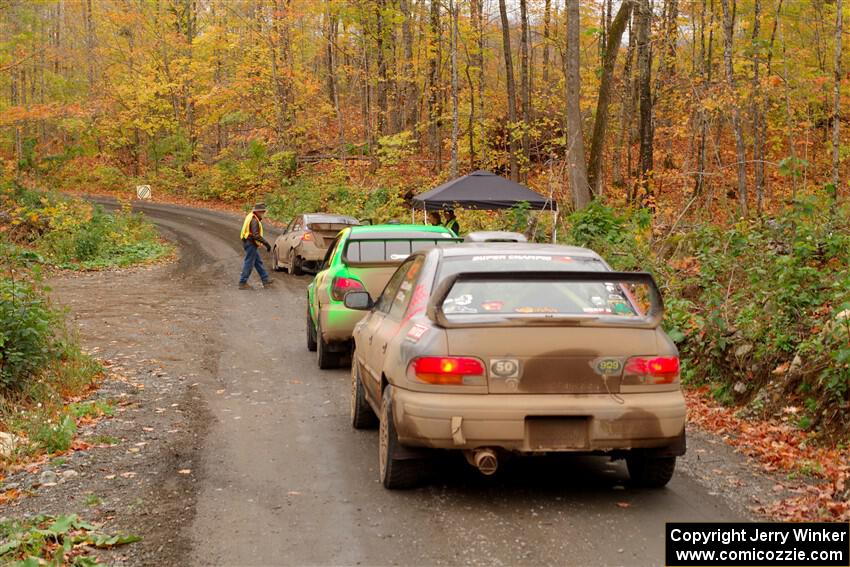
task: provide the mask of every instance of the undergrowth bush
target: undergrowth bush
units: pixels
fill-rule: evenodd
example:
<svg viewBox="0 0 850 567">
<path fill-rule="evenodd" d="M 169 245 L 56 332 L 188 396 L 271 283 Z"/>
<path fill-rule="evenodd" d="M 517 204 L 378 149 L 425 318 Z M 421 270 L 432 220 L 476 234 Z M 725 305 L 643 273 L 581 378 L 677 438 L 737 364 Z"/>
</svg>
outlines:
<svg viewBox="0 0 850 567">
<path fill-rule="evenodd" d="M 172 252 L 172 247 L 162 242 L 152 224 L 126 207 L 109 214 L 99 206 L 83 200 L 55 194 L 33 191 L 10 184 L 0 187 L 0 204 L 10 211 L 5 230 L 6 237 L 19 244 L 30 247 L 40 255 L 44 262 L 64 268 L 81 269 L 96 269 L 115 266 L 123 266 L 155 260 Z"/>
<path fill-rule="evenodd" d="M 620 213 L 597 203 L 569 217 L 568 241 L 598 250 L 616 269 L 646 269 L 654 273 L 666 301 L 665 328 L 682 353 L 684 379 L 691 384 L 709 384 L 720 402 L 748 403 L 754 411 L 771 411 L 795 404 L 801 416 L 799 426 L 847 429 L 850 415 L 846 410 L 850 391 L 850 211 L 825 199 L 809 198 L 800 201 L 778 216 L 765 220 L 740 221 L 729 227 L 707 224 L 661 236 L 652 233 L 649 214 L 643 211 Z"/>
</svg>

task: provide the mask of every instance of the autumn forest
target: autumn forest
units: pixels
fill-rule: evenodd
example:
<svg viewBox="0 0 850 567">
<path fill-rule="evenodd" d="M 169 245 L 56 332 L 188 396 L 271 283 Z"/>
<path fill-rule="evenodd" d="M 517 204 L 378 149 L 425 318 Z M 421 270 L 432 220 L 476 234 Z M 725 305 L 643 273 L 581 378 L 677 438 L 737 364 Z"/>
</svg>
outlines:
<svg viewBox="0 0 850 567">
<path fill-rule="evenodd" d="M 45 376 L 55 376 L 54 409 L 84 389 L 100 374 L 78 348 L 64 351 L 63 318 L 54 312 L 40 274 L 56 269 L 89 271 L 162 262 L 192 251 L 165 241 L 150 221 L 131 212 L 138 185 L 149 185 L 158 202 L 242 211 L 262 199 L 272 223 L 285 223 L 300 213 L 328 211 L 380 222 L 411 219 L 411 198 L 457 176 L 484 169 L 527 185 L 558 203 L 558 215 L 539 214 L 522 205 L 500 211 L 457 211 L 462 233 L 485 229 L 523 231 L 529 240 L 586 246 L 598 252 L 616 271 L 650 271 L 664 296 L 664 329 L 678 349 L 691 423 L 719 434 L 774 473 L 820 479 L 758 512 L 777 519 L 850 519 L 848 436 L 850 432 L 850 71 L 843 0 L 0 0 L 0 400 L 0 431 L 23 402 L 41 409 Z M 236 285 L 237 261 L 221 256 L 217 285 Z M 168 275 L 162 296 L 196 295 L 193 277 L 176 286 Z M 237 218 L 218 220 L 233 238 L 221 247 L 231 253 L 239 247 Z M 116 214 L 86 199 L 94 195 L 123 202 Z M 45 418 L 54 432 L 66 410 L 57 409 Z"/>
<path fill-rule="evenodd" d="M 436 179 L 486 168 L 553 194 L 565 205 L 580 208 L 599 197 L 680 214 L 684 207 L 759 215 L 802 191 L 847 192 L 840 182 L 848 129 L 842 129 L 842 0 L 441 0 L 57 0 L 49 1 L 3 0 L 0 4 L 0 127 L 5 173 L 38 172 L 101 186 L 131 185 L 130 177 L 173 191 L 236 200 L 276 188 L 275 181 L 304 167 L 346 167 L 349 176 L 390 164 L 396 170 L 380 183 L 404 192 L 427 190 Z"/>
</svg>

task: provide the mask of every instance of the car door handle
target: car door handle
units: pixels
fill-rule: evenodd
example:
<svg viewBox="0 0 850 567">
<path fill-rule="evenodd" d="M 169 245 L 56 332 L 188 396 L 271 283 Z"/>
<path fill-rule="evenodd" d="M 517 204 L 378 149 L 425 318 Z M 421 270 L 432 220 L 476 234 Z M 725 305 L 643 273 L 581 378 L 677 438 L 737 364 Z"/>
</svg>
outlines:
<svg viewBox="0 0 850 567">
<path fill-rule="evenodd" d="M 385 343 L 382 347 L 382 353 L 385 353 L 387 349 L 387 344 Z"/>
</svg>

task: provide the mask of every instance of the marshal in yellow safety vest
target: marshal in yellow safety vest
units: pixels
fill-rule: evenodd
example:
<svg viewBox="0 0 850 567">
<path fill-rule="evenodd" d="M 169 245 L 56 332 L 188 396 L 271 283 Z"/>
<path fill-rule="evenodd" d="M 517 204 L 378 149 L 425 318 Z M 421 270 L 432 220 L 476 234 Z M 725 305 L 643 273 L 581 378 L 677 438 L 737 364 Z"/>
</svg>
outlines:
<svg viewBox="0 0 850 567">
<path fill-rule="evenodd" d="M 240 235 L 241 240 L 247 240 L 251 234 L 251 223 L 253 219 L 257 218 L 258 232 L 258 236 L 263 239 L 264 235 L 263 226 L 261 221 L 256 215 L 254 211 L 250 211 L 246 216 L 243 223 Z"/>
<path fill-rule="evenodd" d="M 267 207 L 262 203 L 257 203 L 244 219 L 240 233 L 241 238 L 245 252 L 245 256 L 239 282 L 239 289 L 251 289 L 247 282 L 252 271 L 256 270 L 262 281 L 264 287 L 268 287 L 273 283 L 265 269 L 258 250 L 259 246 L 264 246 L 268 252 L 272 247 L 264 237 L 263 225 L 261 221 Z"/>
</svg>

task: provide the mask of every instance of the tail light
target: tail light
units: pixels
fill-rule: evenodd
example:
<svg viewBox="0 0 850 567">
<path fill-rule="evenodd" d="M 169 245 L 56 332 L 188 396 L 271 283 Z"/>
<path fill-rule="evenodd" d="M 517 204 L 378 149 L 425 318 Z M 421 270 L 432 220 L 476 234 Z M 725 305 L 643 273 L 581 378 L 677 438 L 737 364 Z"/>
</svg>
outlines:
<svg viewBox="0 0 850 567">
<path fill-rule="evenodd" d="M 632 357 L 626 362 L 623 379 L 623 383 L 640 384 L 668 384 L 676 382 L 679 378 L 680 366 L 679 357 Z"/>
<path fill-rule="evenodd" d="M 465 357 L 422 357 L 416 359 L 413 364 L 416 377 L 423 382 L 439 385 L 462 385 L 466 376 L 484 376 L 484 366 L 478 359 Z"/>
<path fill-rule="evenodd" d="M 343 300 L 347 292 L 357 290 L 363 290 L 365 289 L 362 283 L 358 280 L 351 278 L 338 276 L 333 278 L 331 286 L 331 297 L 338 302 Z"/>
<path fill-rule="evenodd" d="M 301 240 L 304 241 L 308 241 L 306 242 L 312 241 L 314 240 L 314 236 L 312 232 L 308 231 L 307 231 L 302 235 Z"/>
</svg>

